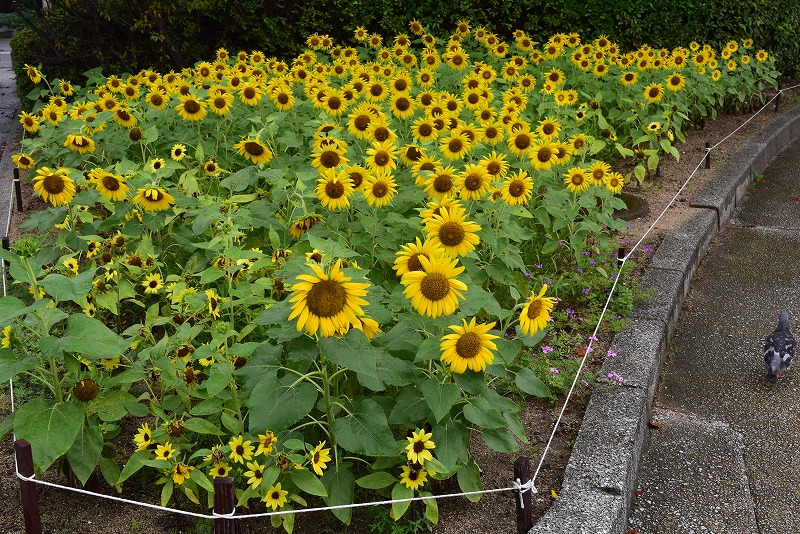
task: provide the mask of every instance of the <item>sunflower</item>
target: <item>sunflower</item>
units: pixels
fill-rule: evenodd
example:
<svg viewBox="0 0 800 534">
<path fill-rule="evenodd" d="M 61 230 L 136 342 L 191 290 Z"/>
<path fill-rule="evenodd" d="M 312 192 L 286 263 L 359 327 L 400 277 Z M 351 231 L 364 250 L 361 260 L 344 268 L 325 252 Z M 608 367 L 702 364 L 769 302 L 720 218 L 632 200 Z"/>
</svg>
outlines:
<svg viewBox="0 0 800 534">
<path fill-rule="evenodd" d="M 443 250 L 432 241 L 428 240 L 422 241 L 417 236 L 415 243 L 409 243 L 401 246 L 401 248 L 396 254 L 396 258 L 393 267 L 398 277 L 401 277 L 407 273 L 413 271 L 422 271 L 423 267 L 419 258 L 423 256 L 429 259 L 436 258 L 441 258 L 443 254 Z"/>
<path fill-rule="evenodd" d="M 25 64 L 24 67 L 29 78 L 34 84 L 38 84 L 42 80 L 42 76 L 38 68 L 27 64 Z"/>
<path fill-rule="evenodd" d="M 429 471 L 426 469 L 421 467 L 417 470 L 415 466 L 403 465 L 400 481 L 403 484 L 409 489 L 416 490 L 423 486 L 427 480 Z"/>
<path fill-rule="evenodd" d="M 659 101 L 664 95 L 664 88 L 662 84 L 654 82 L 648 85 L 643 92 L 643 96 L 645 100 L 651 103 L 655 103 Z"/>
<path fill-rule="evenodd" d="M 624 181 L 623 177 L 620 173 L 616 172 L 611 172 L 605 176 L 604 180 L 606 188 L 614 194 L 618 194 L 621 192 L 624 185 Z"/>
<path fill-rule="evenodd" d="M 230 92 L 218 92 L 209 96 L 206 103 L 215 114 L 222 116 L 227 114 L 232 109 L 234 97 Z"/>
<path fill-rule="evenodd" d="M 755 57 L 758 62 L 763 62 L 767 60 L 769 56 L 769 55 L 765 50 L 761 49 L 756 52 L 756 53 Z"/>
<path fill-rule="evenodd" d="M 61 168 L 54 171 L 45 166 L 37 170 L 37 175 L 33 178 L 34 182 L 33 189 L 37 191 L 44 201 L 49 202 L 54 206 L 66 205 L 70 203 L 75 193 L 74 181 L 67 175 L 67 169 Z"/>
<path fill-rule="evenodd" d="M 394 116 L 400 119 L 406 119 L 412 117 L 414 114 L 415 108 L 414 103 L 414 99 L 404 93 L 397 94 L 390 98 L 389 106 Z"/>
<path fill-rule="evenodd" d="M 288 321 L 298 317 L 296 328 L 299 332 L 305 328 L 306 333 L 313 336 L 319 329 L 323 338 L 336 335 L 336 331 L 347 327 L 358 320 L 358 315 L 365 314 L 360 306 L 369 304 L 363 297 L 367 295 L 369 283 L 354 282 L 341 271 L 341 260 L 337 260 L 328 275 L 317 264 L 308 264 L 315 274 L 299 274 L 291 287 L 292 293 L 289 301 L 294 303 Z"/>
<path fill-rule="evenodd" d="M 243 463 L 252 459 L 255 448 L 250 440 L 245 441 L 243 435 L 238 435 L 231 440 L 229 444 L 231 451 L 229 456 L 234 462 Z"/>
<path fill-rule="evenodd" d="M 317 146 L 312 154 L 313 158 L 311 163 L 320 173 L 328 169 L 336 169 L 348 165 L 348 160 L 344 157 L 347 152 L 345 143 L 337 140 L 332 140 L 322 143 Z"/>
<path fill-rule="evenodd" d="M 203 101 L 200 100 L 193 95 L 179 95 L 180 103 L 175 107 L 178 111 L 181 118 L 187 121 L 196 121 L 201 120 L 205 117 L 207 104 Z"/>
<path fill-rule="evenodd" d="M 146 294 L 158 294 L 160 290 L 164 285 L 161 275 L 158 273 L 153 273 L 146 275 L 146 278 L 142 285 Z"/>
<path fill-rule="evenodd" d="M 456 195 L 455 182 L 456 175 L 454 167 L 450 166 L 444 167 L 440 166 L 432 172 L 434 173 L 424 181 L 425 189 L 425 193 L 431 198 L 440 201 L 446 198 Z"/>
<path fill-rule="evenodd" d="M 116 201 L 125 200 L 129 188 L 125 183 L 125 178 L 112 174 L 100 168 L 96 168 L 89 172 L 89 181 L 94 184 L 100 194 L 105 197 L 111 200 Z"/>
<path fill-rule="evenodd" d="M 435 216 L 426 224 L 425 231 L 429 240 L 442 247 L 446 254 L 452 257 L 459 256 L 464 256 L 469 252 L 473 250 L 480 240 L 476 233 L 481 230 L 481 226 L 474 222 L 466 220 L 464 209 L 452 207 L 448 209 L 441 209 L 439 215 Z"/>
<path fill-rule="evenodd" d="M 42 116 L 49 122 L 54 125 L 58 125 L 65 117 L 65 113 L 63 109 L 59 107 L 52 104 L 47 104 L 41 111 Z"/>
<path fill-rule="evenodd" d="M 374 143 L 367 150 L 366 166 L 373 171 L 388 171 L 396 168 L 396 155 L 397 149 L 393 141 L 380 142 Z"/>
<path fill-rule="evenodd" d="M 397 191 L 397 185 L 391 173 L 381 172 L 366 177 L 361 190 L 368 204 L 376 208 L 380 208 L 385 206 L 391 202 Z"/>
<path fill-rule="evenodd" d="M 178 161 L 182 160 L 186 154 L 186 149 L 185 145 L 179 143 L 175 143 L 171 149 L 170 155 L 173 160 Z"/>
<path fill-rule="evenodd" d="M 158 211 L 168 209 L 170 205 L 175 204 L 175 198 L 160 187 L 151 186 L 146 188 L 139 188 L 136 196 L 134 197 L 133 202 L 141 206 L 145 211 Z"/>
<path fill-rule="evenodd" d="M 498 179 L 504 178 L 509 168 L 509 164 L 506 160 L 506 154 L 497 154 L 494 150 L 488 155 L 483 157 L 479 162 L 493 178 Z"/>
<path fill-rule="evenodd" d="M 278 482 L 268 490 L 266 494 L 261 500 L 266 503 L 266 506 L 272 508 L 273 511 L 283 507 L 286 504 L 287 500 L 288 491 L 281 489 L 281 483 Z"/>
<path fill-rule="evenodd" d="M 491 182 L 491 176 L 485 168 L 485 167 L 479 164 L 467 164 L 463 173 L 459 174 L 456 178 L 454 184 L 459 191 L 461 199 L 470 199 L 476 201 L 486 196 Z"/>
<path fill-rule="evenodd" d="M 36 133 L 39 128 L 39 118 L 35 115 L 33 115 L 27 112 L 23 111 L 19 116 L 20 117 L 19 122 L 27 132 L 32 133 Z"/>
<path fill-rule="evenodd" d="M 522 310 L 520 317 L 520 327 L 523 334 L 533 336 L 537 331 L 545 329 L 550 319 L 549 311 L 555 306 L 556 300 L 554 297 L 544 297 L 549 285 L 544 284 L 538 295 L 534 291 Z"/>
<path fill-rule="evenodd" d="M 220 462 L 215 462 L 212 468 L 209 472 L 209 475 L 213 478 L 223 477 L 227 477 L 230 471 L 230 466 L 226 462 L 222 461 Z"/>
<path fill-rule="evenodd" d="M 166 460 L 170 459 L 174 455 L 175 449 L 169 441 L 167 441 L 163 444 L 159 444 L 155 449 L 155 460 Z"/>
<path fill-rule="evenodd" d="M 401 283 L 406 286 L 404 293 L 418 313 L 433 318 L 454 313 L 458 306 L 458 299 L 465 299 L 463 292 L 467 291 L 467 286 L 455 277 L 464 271 L 464 267 L 457 266 L 457 259 L 445 257 L 433 258 L 429 259 L 423 256 L 419 256 L 419 260 L 422 265 L 422 270 L 408 272 L 401 278 Z"/>
<path fill-rule="evenodd" d="M 320 102 L 322 110 L 327 114 L 333 117 L 338 116 L 345 112 L 347 105 L 347 101 L 341 91 L 327 87 L 324 96 L 322 96 Z"/>
<path fill-rule="evenodd" d="M 582 192 L 589 187 L 589 172 L 585 169 L 578 167 L 574 167 L 564 174 L 564 181 L 567 188 L 575 194 Z"/>
<path fill-rule="evenodd" d="M 502 192 L 502 199 L 509 205 L 517 205 L 526 203 L 531 199 L 533 190 L 533 180 L 524 170 L 520 170 L 508 177 L 503 185 Z"/>
<path fill-rule="evenodd" d="M 542 140 L 534 143 L 529 154 L 531 159 L 531 162 L 535 170 L 547 170 L 555 164 L 557 159 L 557 152 L 554 144 L 546 140 Z"/>
<path fill-rule="evenodd" d="M 113 118 L 118 124 L 127 128 L 133 127 L 137 122 L 136 117 L 130 113 L 130 108 L 125 105 L 117 106 L 113 111 Z"/>
<path fill-rule="evenodd" d="M 274 90 L 269 92 L 269 97 L 278 110 L 285 111 L 291 109 L 295 103 L 295 98 L 289 86 L 279 85 Z"/>
<path fill-rule="evenodd" d="M 455 160 L 462 159 L 468 151 L 470 144 L 469 139 L 463 134 L 458 134 L 451 132 L 451 134 L 443 139 L 440 145 L 440 150 L 446 159 L 451 160 Z"/>
<path fill-rule="evenodd" d="M 332 169 L 326 169 L 321 172 L 321 176 L 317 181 L 316 193 L 318 198 L 324 207 L 330 210 L 335 211 L 347 208 L 350 204 L 350 198 L 354 191 L 353 185 L 346 170 L 343 170 L 338 172 Z"/>
<path fill-rule="evenodd" d="M 546 117 L 545 119 L 539 122 L 539 126 L 536 131 L 541 138 L 549 140 L 557 137 L 560 131 L 561 125 L 554 117 Z"/>
<path fill-rule="evenodd" d="M 312 470 L 319 476 L 323 476 L 323 472 L 327 465 L 327 463 L 331 461 L 330 452 L 330 448 L 324 448 L 326 441 L 322 441 L 312 450 L 309 453 L 311 461 Z"/>
<path fill-rule="evenodd" d="M 507 143 L 510 151 L 520 158 L 528 154 L 534 143 L 535 139 L 530 130 L 530 127 L 526 124 L 523 125 L 512 131 L 509 135 Z"/>
<path fill-rule="evenodd" d="M 378 118 L 378 119 L 371 121 L 369 126 L 366 131 L 366 139 L 374 143 L 385 143 L 387 142 L 392 143 L 396 142 L 397 136 L 389 127 L 389 122 L 383 117 Z"/>
<path fill-rule="evenodd" d="M 12 161 L 18 168 L 23 169 L 30 169 L 34 166 L 35 162 L 32 157 L 25 153 L 19 153 L 11 156 Z"/>
<path fill-rule="evenodd" d="M 444 335 L 441 339 L 440 348 L 442 352 L 440 359 L 443 363 L 450 366 L 451 373 L 463 374 L 467 368 L 476 372 L 484 371 L 487 365 L 491 365 L 494 359 L 492 351 L 498 348 L 492 340 L 500 337 L 487 332 L 494 327 L 495 323 L 476 324 L 474 316 L 468 324 L 465 318 L 461 326 L 455 325 L 448 326 L 455 333 Z"/>
<path fill-rule="evenodd" d="M 154 158 L 150 160 L 149 165 L 150 170 L 155 173 L 163 169 L 165 165 L 165 161 L 160 158 Z"/>
<path fill-rule="evenodd" d="M 604 185 L 605 178 L 611 171 L 611 167 L 608 163 L 601 161 L 596 161 L 591 164 L 587 172 L 589 173 L 589 177 L 593 184 L 599 187 L 603 187 Z"/>
<path fill-rule="evenodd" d="M 674 92 L 678 91 L 685 86 L 685 76 L 677 72 L 673 72 L 671 76 L 667 80 L 666 84 L 666 88 Z"/>
<path fill-rule="evenodd" d="M 133 439 L 137 447 L 136 452 L 148 449 L 152 442 L 152 433 L 148 423 L 144 423 L 143 425 L 138 428 L 136 433 Z"/>
<path fill-rule="evenodd" d="M 404 448 L 407 452 L 408 461 L 416 464 L 423 465 L 426 460 L 434 460 L 430 450 L 435 448 L 435 444 L 432 439 L 432 433 L 426 433 L 424 429 L 420 429 L 412 432 L 412 437 L 407 437 L 408 445 Z"/>
<path fill-rule="evenodd" d="M 243 156 L 254 164 L 258 164 L 259 165 L 267 163 L 272 159 L 273 154 L 268 147 L 260 142 L 257 138 L 247 137 L 232 147 L 238 150 L 239 155 Z"/>
</svg>

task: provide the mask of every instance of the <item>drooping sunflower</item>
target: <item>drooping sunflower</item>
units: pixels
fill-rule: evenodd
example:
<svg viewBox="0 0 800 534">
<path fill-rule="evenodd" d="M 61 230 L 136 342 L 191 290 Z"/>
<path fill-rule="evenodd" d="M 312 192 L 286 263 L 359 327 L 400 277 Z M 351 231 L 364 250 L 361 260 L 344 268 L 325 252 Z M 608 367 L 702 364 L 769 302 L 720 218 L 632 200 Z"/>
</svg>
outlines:
<svg viewBox="0 0 800 534">
<path fill-rule="evenodd" d="M 444 335 L 441 339 L 440 348 L 442 352 L 441 361 L 450 367 L 452 373 L 463 374 L 467 368 L 476 372 L 483 372 L 487 365 L 491 365 L 494 359 L 493 350 L 497 350 L 497 345 L 491 340 L 499 338 L 499 336 L 487 333 L 494 327 L 495 323 L 476 324 L 476 320 L 474 316 L 468 324 L 464 318 L 462 325 L 452 325 L 448 327 L 455 333 Z"/>
<path fill-rule="evenodd" d="M 418 256 L 423 268 L 421 271 L 411 271 L 402 276 L 401 283 L 406 286 L 404 293 L 418 313 L 433 318 L 454 313 L 458 306 L 458 300 L 465 298 L 463 293 L 467 291 L 467 286 L 455 277 L 464 272 L 464 267 L 458 266 L 456 258 L 441 257 L 429 259 L 423 256 Z"/>
<path fill-rule="evenodd" d="M 452 257 L 463 256 L 473 250 L 480 240 L 476 232 L 481 230 L 480 225 L 466 219 L 466 212 L 462 209 L 452 207 L 448 209 L 440 209 L 440 214 L 434 217 L 426 224 L 425 231 L 429 240 L 442 247 L 446 254 Z"/>
<path fill-rule="evenodd" d="M 412 436 L 407 438 L 408 444 L 405 448 L 408 460 L 413 463 L 423 465 L 425 461 L 434 459 L 430 451 L 435 448 L 435 443 L 432 439 L 432 433 L 427 432 L 423 429 L 418 429 L 412 432 Z"/>
<path fill-rule="evenodd" d="M 75 188 L 74 183 L 67 173 L 67 170 L 63 168 L 52 170 L 47 167 L 43 167 L 37 170 L 37 174 L 34 178 L 33 188 L 42 198 L 45 202 L 49 202 L 54 206 L 66 205 L 70 203 L 75 193 Z"/>
<path fill-rule="evenodd" d="M 576 194 L 585 191 L 589 186 L 589 173 L 587 170 L 580 167 L 574 167 L 564 174 L 564 182 L 566 187 L 572 192 Z"/>
<path fill-rule="evenodd" d="M 545 297 L 544 295 L 549 287 L 545 283 L 539 293 L 532 292 L 531 296 L 521 312 L 520 319 L 520 327 L 523 334 L 532 336 L 537 332 L 546 328 L 550 318 L 549 312 L 555 307 L 556 299 L 553 297 Z"/>
<path fill-rule="evenodd" d="M 267 146 L 261 143 L 259 139 L 251 137 L 247 137 L 234 145 L 234 148 L 238 150 L 239 155 L 243 156 L 254 164 L 258 164 L 259 165 L 267 163 L 272 159 L 273 154 Z"/>
<path fill-rule="evenodd" d="M 18 168 L 23 169 L 30 169 L 34 166 L 35 162 L 32 157 L 25 153 L 19 153 L 11 156 L 12 161 Z"/>
<path fill-rule="evenodd" d="M 513 206 L 526 203 L 531 199 L 534 184 L 532 179 L 525 170 L 520 170 L 508 177 L 503 185 L 502 192 L 502 198 L 505 203 Z"/>
<path fill-rule="evenodd" d="M 462 199 L 470 199 L 476 201 L 485 197 L 491 184 L 491 176 L 485 168 L 479 164 L 467 164 L 463 173 L 458 174 L 454 183 Z"/>
<path fill-rule="evenodd" d="M 25 64 L 24 67 L 29 78 L 34 84 L 38 84 L 42 80 L 42 76 L 38 68 L 27 64 Z"/>
<path fill-rule="evenodd" d="M 361 190 L 368 204 L 376 208 L 380 208 L 385 206 L 391 202 L 397 192 L 397 185 L 391 173 L 379 171 L 366 178 Z"/>
<path fill-rule="evenodd" d="M 137 122 L 136 116 L 132 114 L 130 108 L 126 105 L 118 105 L 113 111 L 113 118 L 118 124 L 127 128 L 133 127 Z"/>
<path fill-rule="evenodd" d="M 291 288 L 290 302 L 294 303 L 288 320 L 298 318 L 296 327 L 298 331 L 305 329 L 306 333 L 313 336 L 319 330 L 323 337 L 333 337 L 338 330 L 348 328 L 350 324 L 357 321 L 359 315 L 365 315 L 361 307 L 369 303 L 361 297 L 366 296 L 370 283 L 354 282 L 341 271 L 341 260 L 337 260 L 331 269 L 330 274 L 326 274 L 319 266 L 313 263 L 307 265 L 313 270 L 315 274 L 299 274 Z"/>
<path fill-rule="evenodd" d="M 327 465 L 327 463 L 331 461 L 330 452 L 330 448 L 325 448 L 326 441 L 322 441 L 312 450 L 309 453 L 312 468 L 318 476 L 322 476 L 323 472 Z"/>
<path fill-rule="evenodd" d="M 664 88 L 662 84 L 654 82 L 648 85 L 643 92 L 643 96 L 645 100 L 651 103 L 655 103 L 659 101 L 664 95 Z"/>
<path fill-rule="evenodd" d="M 193 95 L 189 94 L 190 95 L 179 95 L 180 101 L 182 102 L 175 107 L 178 111 L 181 118 L 187 121 L 196 121 L 201 120 L 205 117 L 207 104 Z"/>
<path fill-rule="evenodd" d="M 321 176 L 317 181 L 316 193 L 318 198 L 324 207 L 332 211 L 337 211 L 346 208 L 350 205 L 350 198 L 354 191 L 352 183 L 346 170 L 338 171 L 331 169 L 326 169 L 320 172 Z"/>
<path fill-rule="evenodd" d="M 125 200 L 129 188 L 125 183 L 125 178 L 115 175 L 99 168 L 94 168 L 89 174 L 90 182 L 94 184 L 100 194 L 105 197 L 111 200 L 116 201 Z"/>
<path fill-rule="evenodd" d="M 158 211 L 168 209 L 170 205 L 175 203 L 175 198 L 160 187 L 150 186 L 152 187 L 139 188 L 136 196 L 134 197 L 133 202 L 139 205 L 146 211 Z"/>
</svg>

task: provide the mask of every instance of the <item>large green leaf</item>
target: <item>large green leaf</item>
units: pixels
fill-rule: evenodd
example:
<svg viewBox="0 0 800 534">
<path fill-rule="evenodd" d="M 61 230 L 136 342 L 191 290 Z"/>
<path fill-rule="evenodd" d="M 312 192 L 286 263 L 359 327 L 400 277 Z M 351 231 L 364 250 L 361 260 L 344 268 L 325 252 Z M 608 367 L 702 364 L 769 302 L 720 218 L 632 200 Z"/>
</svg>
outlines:
<svg viewBox="0 0 800 534">
<path fill-rule="evenodd" d="M 62 341 L 63 351 L 76 352 L 88 358 L 113 358 L 119 356 L 129 348 L 130 344 L 98 320 L 81 313 L 76 313 L 69 317 L 64 337 Z"/>
<path fill-rule="evenodd" d="M 482 487 L 480 475 L 480 471 L 474 460 L 470 459 L 457 473 L 457 479 L 460 489 L 465 493 L 481 491 Z M 481 494 L 465 495 L 472 502 L 477 502 L 481 499 Z"/>
<path fill-rule="evenodd" d="M 355 477 L 349 470 L 351 464 L 343 462 L 338 465 L 333 465 L 323 473 L 321 480 L 326 490 L 327 494 L 323 499 L 326 505 L 330 507 L 332 506 L 353 504 L 354 499 Z M 330 511 L 344 524 L 349 525 L 352 517 L 352 508 L 338 508 Z"/>
<path fill-rule="evenodd" d="M 0 349 L 0 383 L 6 384 L 11 379 L 20 373 L 32 369 L 38 362 L 38 358 L 30 356 L 23 356 L 21 360 L 17 360 L 13 350 L 6 348 Z"/>
<path fill-rule="evenodd" d="M 337 418 L 332 425 L 332 430 L 339 445 L 350 452 L 372 456 L 391 456 L 398 453 L 397 446 L 382 409 L 374 400 L 364 399 L 354 405 L 350 415 Z"/>
<path fill-rule="evenodd" d="M 335 337 L 323 338 L 318 341 L 321 353 L 328 359 L 341 367 L 347 368 L 390 385 L 401 386 L 411 383 L 415 378 L 413 364 L 392 356 L 384 349 L 372 346 L 364 334 L 356 329 L 352 329 L 345 337 Z"/>
<path fill-rule="evenodd" d="M 84 426 L 79 431 L 72 446 L 67 453 L 67 458 L 71 468 L 82 484 L 85 484 L 97 465 L 98 461 L 100 457 L 104 441 L 103 436 L 99 429 L 93 426 Z"/>
<path fill-rule="evenodd" d="M 361 487 L 367 489 L 383 489 L 397 482 L 397 478 L 390 474 L 384 471 L 378 471 L 364 476 L 356 480 L 356 484 Z"/>
<path fill-rule="evenodd" d="M 457 385 L 448 383 L 443 384 L 432 378 L 421 383 L 419 387 L 422 392 L 427 403 L 437 422 L 445 418 L 461 395 L 461 390 Z"/>
<path fill-rule="evenodd" d="M 311 471 L 305 470 L 294 470 L 290 472 L 290 477 L 293 483 L 297 485 L 300 489 L 306 493 L 322 497 L 327 496 L 327 491 L 325 487 L 315 475 Z"/>
<path fill-rule="evenodd" d="M 518 388 L 526 393 L 538 397 L 546 398 L 551 396 L 551 393 L 545 383 L 537 377 L 535 373 L 530 368 L 523 368 L 517 371 L 514 381 Z"/>
<path fill-rule="evenodd" d="M 506 453 L 512 453 L 519 450 L 519 445 L 515 439 L 504 429 L 487 429 L 481 433 L 481 436 L 486 445 L 490 448 L 496 451 Z"/>
<path fill-rule="evenodd" d="M 292 386 L 291 380 L 295 377 L 289 377 L 285 380 L 278 380 L 275 372 L 266 376 L 254 387 L 249 400 L 250 405 L 249 422 L 251 432 L 262 432 L 266 427 L 277 433 L 286 429 L 310 413 L 314 406 L 318 395 L 316 387 L 306 381 Z"/>
<path fill-rule="evenodd" d="M 436 455 L 440 462 L 447 468 L 448 472 L 454 471 L 459 464 L 465 463 L 468 457 L 468 443 L 469 433 L 466 427 L 462 424 L 451 419 L 445 422 L 432 428 L 433 439 L 436 445 Z"/>
<path fill-rule="evenodd" d="M 138 451 L 131 455 L 126 464 L 120 473 L 119 478 L 117 481 L 117 485 L 121 484 L 131 476 L 140 470 L 153 452 L 149 450 L 141 450 L 143 451 Z"/>
<path fill-rule="evenodd" d="M 84 411 L 79 402 L 74 400 L 64 403 L 55 403 L 41 399 L 33 399 L 20 407 L 16 413 L 14 427 L 17 439 L 26 439 L 31 445 L 34 463 L 43 471 L 50 467 L 56 460 L 66 454 L 72 446 L 78 433 L 81 429 L 84 418 Z"/>
<path fill-rule="evenodd" d="M 211 435 L 223 435 L 223 433 L 219 427 L 206 419 L 200 418 L 191 418 L 184 421 L 186 429 L 197 433 Z"/>
<path fill-rule="evenodd" d="M 427 417 L 428 413 L 428 405 L 420 390 L 414 385 L 410 385 L 403 388 L 397 398 L 388 418 L 388 422 L 393 425 L 416 426 L 417 422 Z"/>
<path fill-rule="evenodd" d="M 391 495 L 393 501 L 400 501 L 392 503 L 392 517 L 396 520 L 403 516 L 410 506 L 412 501 L 402 499 L 409 499 L 414 497 L 414 491 L 401 482 L 399 482 L 393 487 Z"/>
<path fill-rule="evenodd" d="M 52 301 L 49 299 L 39 299 L 29 306 L 25 306 L 24 302 L 12 296 L 7 296 L 0 298 L 0 325 L 5 325 L 9 323 L 15 318 L 19 316 L 24 315 L 41 307 Z"/>
<path fill-rule="evenodd" d="M 41 282 L 42 288 L 58 302 L 71 301 L 85 297 L 91 290 L 95 272 L 95 268 L 83 272 L 78 275 L 73 277 L 69 277 L 56 273 L 47 275 Z"/>
</svg>

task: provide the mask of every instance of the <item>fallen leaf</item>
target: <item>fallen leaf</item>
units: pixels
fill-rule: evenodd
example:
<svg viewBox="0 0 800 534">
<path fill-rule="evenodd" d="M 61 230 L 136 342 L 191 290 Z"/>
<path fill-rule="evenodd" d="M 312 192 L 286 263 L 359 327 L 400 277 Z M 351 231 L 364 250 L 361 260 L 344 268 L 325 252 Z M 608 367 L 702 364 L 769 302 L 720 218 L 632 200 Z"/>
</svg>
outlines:
<svg viewBox="0 0 800 534">
<path fill-rule="evenodd" d="M 757 227 L 755 226 L 757 225 L 750 223 L 746 224 L 746 227 L 751 228 Z"/>
<path fill-rule="evenodd" d="M 551 489 L 551 496 L 553 499 L 557 499 L 558 497 L 558 495 L 554 489 Z"/>
<path fill-rule="evenodd" d="M 648 426 L 651 428 L 658 429 L 662 428 L 662 425 L 651 420 L 649 421 L 648 422 Z"/>
<path fill-rule="evenodd" d="M 640 488 L 635 491 L 635 495 L 638 497 L 642 496 L 644 494 L 644 490 Z"/>
<path fill-rule="evenodd" d="M 639 531 L 635 530 L 628 530 L 626 534 L 642 534 Z"/>
<path fill-rule="evenodd" d="M 794 195 L 793 195 L 789 198 L 793 201 L 796 201 L 800 200 L 800 196 Z"/>
<path fill-rule="evenodd" d="M 576 353 L 580 356 L 584 356 L 585 355 L 587 351 L 586 347 L 578 347 L 580 348 L 576 349 Z"/>
</svg>

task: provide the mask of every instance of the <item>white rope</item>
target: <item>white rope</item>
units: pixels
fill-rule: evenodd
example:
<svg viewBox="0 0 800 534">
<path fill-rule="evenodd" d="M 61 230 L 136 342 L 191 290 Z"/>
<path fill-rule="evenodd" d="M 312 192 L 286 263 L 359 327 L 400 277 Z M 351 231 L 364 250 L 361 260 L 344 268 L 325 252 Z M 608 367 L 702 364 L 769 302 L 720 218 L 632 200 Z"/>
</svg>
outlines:
<svg viewBox="0 0 800 534">
<path fill-rule="evenodd" d="M 341 509 L 388 505 L 405 502 L 410 502 L 513 491 L 517 492 L 521 508 L 524 508 L 523 496 L 525 492 L 538 493 L 535 482 L 554 438 L 587 359 L 592 351 L 592 346 L 615 291 L 626 262 L 634 251 L 643 241 L 645 237 L 656 225 L 696 173 L 700 166 L 713 150 L 765 109 L 782 92 L 800 87 L 798 85 L 778 91 L 770 101 L 751 117 L 719 142 L 707 150 L 704 156 L 661 213 L 624 258 L 619 258 L 619 268 L 609 293 L 568 393 L 534 474 L 531 479 L 523 483 L 518 478 L 513 480 L 510 487 L 455 493 L 423 496 L 400 499 L 354 503 L 330 506 L 247 514 L 235 515 L 236 509 L 226 515 L 212 511 L 209 515 L 182 510 L 95 492 L 79 488 L 70 487 L 37 479 L 35 475 L 29 476 L 22 475 L 19 471 L 15 452 L 15 473 L 18 478 L 24 481 L 67 490 L 91 496 L 143 507 L 194 517 L 208 519 L 227 518 L 244 519 Z M 10 380 L 11 412 L 15 412 L 13 393 L 13 380 Z M 3 271 L 3 294 L 6 295 L 5 280 L 5 271 Z"/>
</svg>

